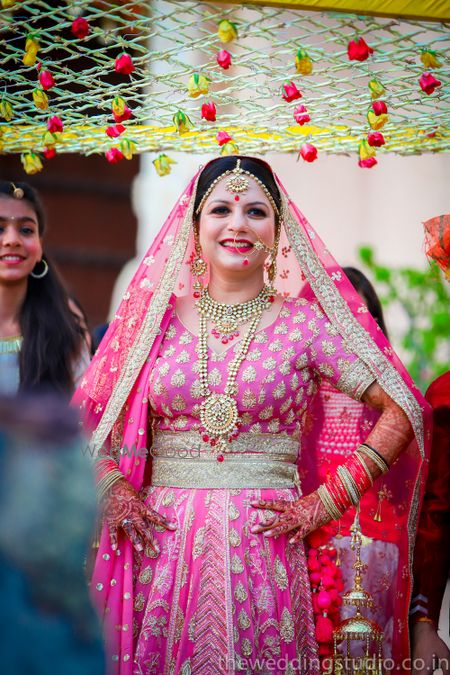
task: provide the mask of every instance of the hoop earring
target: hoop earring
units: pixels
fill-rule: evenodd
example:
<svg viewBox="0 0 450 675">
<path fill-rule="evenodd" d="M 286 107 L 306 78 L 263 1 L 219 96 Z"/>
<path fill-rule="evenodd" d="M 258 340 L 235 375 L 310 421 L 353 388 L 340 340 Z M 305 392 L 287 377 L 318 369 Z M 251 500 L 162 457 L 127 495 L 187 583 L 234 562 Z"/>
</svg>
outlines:
<svg viewBox="0 0 450 675">
<path fill-rule="evenodd" d="M 190 265 L 191 269 L 191 273 L 194 277 L 193 286 L 194 291 L 193 295 L 197 300 L 201 295 L 201 293 L 204 288 L 204 285 L 200 277 L 204 276 L 207 271 L 207 265 L 202 256 L 201 246 L 200 245 L 198 232 L 194 224 L 194 237 L 195 253 Z"/>
<path fill-rule="evenodd" d="M 40 279 L 44 278 L 47 274 L 49 270 L 49 267 L 47 262 L 43 259 L 39 262 L 43 263 L 44 267 L 43 271 L 40 273 L 30 272 L 30 276 L 36 279 Z"/>
</svg>

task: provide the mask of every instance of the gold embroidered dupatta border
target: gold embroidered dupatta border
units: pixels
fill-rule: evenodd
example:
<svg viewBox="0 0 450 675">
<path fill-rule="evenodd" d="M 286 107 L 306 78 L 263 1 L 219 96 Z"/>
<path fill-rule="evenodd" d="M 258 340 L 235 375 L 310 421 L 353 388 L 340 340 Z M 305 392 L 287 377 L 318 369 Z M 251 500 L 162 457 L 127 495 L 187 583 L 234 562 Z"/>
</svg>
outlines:
<svg viewBox="0 0 450 675">
<path fill-rule="evenodd" d="M 122 410 L 140 372 L 151 350 L 159 331 L 162 319 L 169 306 L 169 302 L 184 259 L 192 228 L 193 218 L 193 209 L 196 193 L 197 183 L 196 181 L 184 219 L 163 273 L 153 293 L 145 316 L 120 374 L 118 380 L 99 423 L 92 436 L 91 447 L 92 452 L 97 452 L 102 448 Z"/>
<path fill-rule="evenodd" d="M 383 389 L 405 412 L 412 425 L 421 457 L 425 458 L 423 413 L 419 403 L 400 374 L 359 322 L 327 273 L 317 254 L 293 216 L 289 207 L 289 201 L 280 185 L 282 200 L 282 217 L 289 242 L 293 249 L 301 269 L 330 321 L 339 331 L 353 351 L 361 358 L 374 375 L 374 378 Z M 408 525 L 409 557 L 409 567 L 412 574 L 412 559 L 419 508 L 420 474 L 418 474 L 413 492 L 413 498 Z"/>
</svg>

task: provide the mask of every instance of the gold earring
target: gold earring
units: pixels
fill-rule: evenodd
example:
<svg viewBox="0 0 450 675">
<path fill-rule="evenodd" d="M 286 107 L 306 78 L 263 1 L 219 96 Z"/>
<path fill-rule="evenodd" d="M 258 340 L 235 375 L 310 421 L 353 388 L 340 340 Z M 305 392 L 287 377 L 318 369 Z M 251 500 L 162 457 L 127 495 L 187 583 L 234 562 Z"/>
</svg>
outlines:
<svg viewBox="0 0 450 675">
<path fill-rule="evenodd" d="M 271 260 L 267 269 L 268 279 L 271 293 L 276 295 L 276 291 L 274 283 L 277 273 L 277 264 L 276 260 L 278 252 L 279 243 L 282 224 L 280 221 L 278 231 L 276 235 L 274 244 L 273 248 L 273 252 L 271 256 Z"/>
<path fill-rule="evenodd" d="M 201 279 L 199 279 L 207 273 L 207 265 L 203 258 L 197 229 L 194 226 L 194 235 L 195 253 L 191 263 L 191 273 L 194 277 L 193 285 L 194 293 L 193 292 L 194 298 L 199 298 L 204 287 Z"/>
</svg>

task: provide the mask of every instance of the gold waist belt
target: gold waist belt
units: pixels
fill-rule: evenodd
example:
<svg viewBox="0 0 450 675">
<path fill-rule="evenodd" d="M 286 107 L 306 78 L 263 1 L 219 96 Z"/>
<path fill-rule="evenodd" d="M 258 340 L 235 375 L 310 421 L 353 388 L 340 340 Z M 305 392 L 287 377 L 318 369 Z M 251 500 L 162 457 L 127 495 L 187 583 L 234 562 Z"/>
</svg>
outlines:
<svg viewBox="0 0 450 675">
<path fill-rule="evenodd" d="M 203 441 L 196 431 L 178 432 L 158 431 L 155 436 L 152 449 L 152 485 L 169 487 L 190 488 L 291 488 L 298 487 L 297 458 L 299 447 L 298 441 L 286 435 L 280 434 L 258 434 L 243 432 L 230 444 L 230 450 L 222 454 L 223 461 L 218 461 L 216 453 L 212 452 L 211 446 Z"/>
</svg>

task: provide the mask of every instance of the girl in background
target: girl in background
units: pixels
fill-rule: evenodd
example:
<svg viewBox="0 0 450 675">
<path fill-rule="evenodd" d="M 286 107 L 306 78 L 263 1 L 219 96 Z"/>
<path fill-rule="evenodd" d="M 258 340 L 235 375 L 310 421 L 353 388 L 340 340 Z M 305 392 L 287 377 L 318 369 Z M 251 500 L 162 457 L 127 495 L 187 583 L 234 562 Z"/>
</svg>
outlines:
<svg viewBox="0 0 450 675">
<path fill-rule="evenodd" d="M 89 361 L 89 353 L 83 330 L 77 317 L 71 310 L 67 293 L 53 265 L 44 253 L 43 240 L 45 229 L 45 218 L 43 208 L 37 193 L 26 183 L 12 183 L 8 181 L 0 181 L 0 392 L 6 394 L 45 388 L 70 395 Z"/>
</svg>

